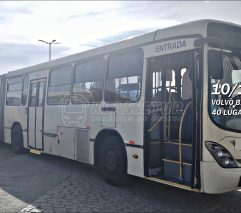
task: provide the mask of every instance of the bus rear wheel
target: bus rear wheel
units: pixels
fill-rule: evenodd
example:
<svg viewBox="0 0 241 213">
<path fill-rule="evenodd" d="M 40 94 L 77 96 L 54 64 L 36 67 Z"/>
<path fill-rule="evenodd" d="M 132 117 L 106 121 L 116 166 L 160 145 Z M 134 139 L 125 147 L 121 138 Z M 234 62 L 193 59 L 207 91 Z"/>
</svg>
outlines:
<svg viewBox="0 0 241 213">
<path fill-rule="evenodd" d="M 105 181 L 110 184 L 116 186 L 123 186 L 128 184 L 129 180 L 130 179 L 128 174 L 127 173 L 127 161 L 126 152 L 121 140 L 116 136 L 108 136 L 103 143 L 100 148 L 99 161 L 99 169 L 100 173 Z"/>
<path fill-rule="evenodd" d="M 15 124 L 12 129 L 11 134 L 11 144 L 15 153 L 21 154 L 24 153 L 25 150 L 23 144 L 23 135 L 21 126 L 19 124 Z"/>
</svg>

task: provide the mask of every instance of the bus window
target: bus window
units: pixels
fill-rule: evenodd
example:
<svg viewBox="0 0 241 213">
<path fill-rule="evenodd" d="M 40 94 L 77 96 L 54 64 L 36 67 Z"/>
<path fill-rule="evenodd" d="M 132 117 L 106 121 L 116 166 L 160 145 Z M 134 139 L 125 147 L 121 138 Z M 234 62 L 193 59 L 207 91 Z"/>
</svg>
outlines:
<svg viewBox="0 0 241 213">
<path fill-rule="evenodd" d="M 70 102 L 65 100 L 67 96 L 69 96 L 70 95 L 71 85 L 72 65 L 67 65 L 62 67 L 54 69 L 50 72 L 50 77 L 48 90 L 48 94 L 47 103 L 51 105 L 52 104 L 67 104 Z"/>
<path fill-rule="evenodd" d="M 8 79 L 7 88 L 7 94 L 6 101 L 6 105 L 11 106 L 20 106 L 21 104 L 22 86 L 22 76 L 17 76 L 19 77 L 16 77 Z"/>
<path fill-rule="evenodd" d="M 103 97 L 103 84 L 105 65 L 105 61 L 102 59 L 99 59 L 91 61 L 81 64 L 77 64 L 76 66 L 74 78 L 73 93 L 79 95 L 73 96 L 71 96 L 71 100 L 73 104 L 76 104 L 83 103 L 83 100 L 85 100 L 84 103 L 90 103 L 101 102 Z"/>
<path fill-rule="evenodd" d="M 142 68 L 143 60 L 142 53 L 136 50 L 130 52 L 113 56 L 110 56 L 108 66 L 108 72 L 106 81 L 105 96 L 105 100 L 109 102 L 134 102 L 139 100 L 140 96 L 141 86 L 141 82 Z"/>
<path fill-rule="evenodd" d="M 28 83 L 29 79 L 28 75 L 25 75 L 24 78 L 23 86 L 22 97 L 22 103 L 24 106 L 27 102 L 27 98 L 28 88 Z"/>
</svg>

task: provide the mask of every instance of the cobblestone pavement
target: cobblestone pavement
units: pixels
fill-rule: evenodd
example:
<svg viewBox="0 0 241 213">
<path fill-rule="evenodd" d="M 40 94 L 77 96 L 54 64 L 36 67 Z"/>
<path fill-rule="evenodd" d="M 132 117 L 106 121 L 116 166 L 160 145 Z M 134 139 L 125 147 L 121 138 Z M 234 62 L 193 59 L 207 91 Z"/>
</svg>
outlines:
<svg viewBox="0 0 241 213">
<path fill-rule="evenodd" d="M 10 157 L 6 160 L 1 159 L 1 148 L 0 150 L 0 212 L 104 212 L 154 212 L 152 211 L 164 212 L 241 212 L 241 191 L 218 195 L 210 195 L 191 192 L 137 178 L 133 178 L 132 183 L 127 187 L 119 188 L 111 186 L 105 183 L 93 168 L 70 160 L 45 155 L 37 156 L 33 156 L 29 154 L 23 155 L 16 155 L 9 151 Z"/>
<path fill-rule="evenodd" d="M 155 211 L 162 212 L 217 212 L 240 212 L 241 208 L 240 200 L 241 198 L 241 192 L 231 193 L 223 195 L 211 195 L 199 194 L 161 185 L 136 178 L 131 186 L 124 188 L 116 188 L 105 183 L 92 171 L 85 168 L 77 174 L 71 176 L 55 188 L 44 195 L 20 211 L 23 212 L 89 212 L 151 212 Z"/>
</svg>

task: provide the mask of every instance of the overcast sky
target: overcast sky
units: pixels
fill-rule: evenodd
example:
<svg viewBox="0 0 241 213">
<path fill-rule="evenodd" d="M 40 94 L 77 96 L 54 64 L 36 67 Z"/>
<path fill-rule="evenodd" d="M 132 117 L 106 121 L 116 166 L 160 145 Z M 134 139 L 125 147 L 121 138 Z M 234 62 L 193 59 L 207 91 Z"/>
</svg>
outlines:
<svg viewBox="0 0 241 213">
<path fill-rule="evenodd" d="M 48 41 L 55 39 L 62 44 L 53 45 L 52 52 L 52 59 L 58 58 L 107 44 L 133 36 L 152 31 L 161 28 L 199 19 L 204 19 L 209 18 L 223 20 L 241 24 L 241 2 L 237 1 L 224 1 L 220 2 L 216 1 L 198 1 L 200 2 L 184 1 L 175 2 L 159 1 L 149 2 L 141 1 L 108 1 L 104 2 L 96 1 L 90 1 L 86 2 L 82 1 L 61 1 L 23 2 L 25 1 L 15 2 L 0 1 L 0 74 L 13 70 L 44 62 L 48 60 L 48 46 L 37 39 L 42 39 Z"/>
</svg>

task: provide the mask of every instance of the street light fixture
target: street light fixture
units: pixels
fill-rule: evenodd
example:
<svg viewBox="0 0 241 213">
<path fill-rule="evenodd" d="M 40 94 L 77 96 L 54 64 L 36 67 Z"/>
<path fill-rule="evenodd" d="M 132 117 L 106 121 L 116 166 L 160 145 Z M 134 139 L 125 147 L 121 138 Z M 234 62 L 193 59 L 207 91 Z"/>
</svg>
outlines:
<svg viewBox="0 0 241 213">
<path fill-rule="evenodd" d="M 58 41 L 57 43 L 55 39 L 50 42 L 49 42 L 39 39 L 38 41 L 42 42 L 49 45 L 49 61 L 51 61 L 51 45 L 54 44 L 60 44 Z"/>
</svg>

